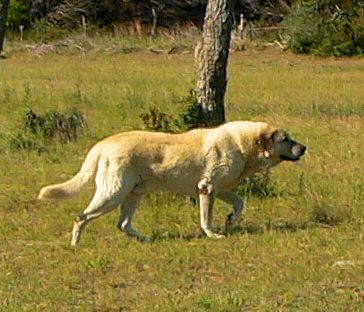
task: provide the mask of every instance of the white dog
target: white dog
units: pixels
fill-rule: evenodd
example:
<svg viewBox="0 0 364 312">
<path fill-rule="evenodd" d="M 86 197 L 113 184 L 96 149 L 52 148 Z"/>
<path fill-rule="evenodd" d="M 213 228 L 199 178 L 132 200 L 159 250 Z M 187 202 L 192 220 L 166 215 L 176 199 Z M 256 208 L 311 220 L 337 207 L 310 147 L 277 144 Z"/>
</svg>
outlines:
<svg viewBox="0 0 364 312">
<path fill-rule="evenodd" d="M 90 151 L 79 172 L 67 182 L 45 187 L 40 191 L 39 198 L 65 198 L 76 193 L 96 174 L 96 191 L 92 200 L 87 208 L 75 221 L 71 244 L 76 245 L 85 226 L 88 222 L 120 206 L 121 212 L 117 227 L 122 231 L 141 240 L 146 240 L 132 226 L 132 217 L 144 193 L 160 190 L 199 197 L 201 226 L 208 237 L 218 238 L 222 236 L 212 231 L 213 202 L 216 197 L 232 205 L 234 210 L 228 217 L 228 222 L 234 223 L 245 208 L 243 202 L 233 191 L 243 178 L 276 165 L 283 160 L 296 161 L 304 154 L 306 147 L 291 140 L 286 132 L 272 127 L 265 123 L 259 122 L 237 121 L 226 123 L 216 128 L 192 130 L 181 134 L 171 134 L 142 131 L 126 132 L 109 137 L 96 144 Z"/>
</svg>

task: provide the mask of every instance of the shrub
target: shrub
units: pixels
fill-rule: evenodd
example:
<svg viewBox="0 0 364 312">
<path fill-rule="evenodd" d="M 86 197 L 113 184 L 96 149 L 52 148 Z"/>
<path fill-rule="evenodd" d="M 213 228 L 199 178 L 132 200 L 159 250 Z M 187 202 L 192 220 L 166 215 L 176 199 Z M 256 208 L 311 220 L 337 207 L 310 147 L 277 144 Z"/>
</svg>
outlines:
<svg viewBox="0 0 364 312">
<path fill-rule="evenodd" d="M 194 88 L 191 88 L 187 96 L 181 98 L 178 102 L 184 104 L 183 108 L 178 114 L 176 118 L 166 113 L 160 111 L 156 106 L 150 107 L 148 112 L 140 114 L 140 117 L 142 120 L 144 128 L 150 130 L 166 132 L 179 132 L 195 128 L 202 127 L 206 126 L 202 118 L 202 110 L 201 106 L 197 104 Z"/>
<path fill-rule="evenodd" d="M 27 39 L 34 40 L 34 41 L 43 43 L 66 38 L 71 32 L 70 30 L 66 28 L 49 22 L 45 19 L 40 19 L 35 21 L 32 25 L 32 27 L 27 30 L 26 35 Z M 76 30 L 73 27 L 72 30 Z"/>
<path fill-rule="evenodd" d="M 67 143 L 71 141 L 75 141 L 82 134 L 87 125 L 83 114 L 75 109 L 65 114 L 55 111 L 51 111 L 44 114 L 43 116 L 35 114 L 31 108 L 25 114 L 22 121 L 21 130 L 12 137 L 10 139 L 9 144 L 12 149 L 37 149 L 38 151 L 44 149 L 44 143 L 50 141 L 51 139 L 59 141 L 62 143 Z"/>
<path fill-rule="evenodd" d="M 288 46 L 294 53 L 310 53 L 323 56 L 341 56 L 346 55 L 350 56 L 364 53 L 364 27 L 362 22 L 364 17 L 364 8 L 354 1 L 351 5 L 345 5 L 342 1 L 334 0 L 307 1 L 301 0 L 292 9 L 288 17 L 284 22 L 288 27 Z"/>
<path fill-rule="evenodd" d="M 6 22 L 7 26 L 11 29 L 16 30 L 21 25 L 29 24 L 30 22 L 29 14 L 29 10 L 27 2 L 23 0 L 14 0 L 10 1 L 9 6 Z"/>
<path fill-rule="evenodd" d="M 146 129 L 151 130 L 165 132 L 175 132 L 173 131 L 174 125 L 174 120 L 172 116 L 160 111 L 156 106 L 152 106 L 154 107 L 150 107 L 148 112 L 140 114 L 140 118 L 142 119 L 143 124 Z"/>
<path fill-rule="evenodd" d="M 37 115 L 30 109 L 25 115 L 23 119 L 23 127 L 25 131 L 35 135 L 39 135 L 45 139 L 50 138 L 57 138 L 63 143 L 65 143 L 76 140 L 82 132 L 86 125 L 85 119 L 82 113 L 76 110 L 70 112 L 65 114 L 55 111 L 48 112 L 43 116 Z"/>
<path fill-rule="evenodd" d="M 177 123 L 181 129 L 190 129 L 202 127 L 207 126 L 203 120 L 203 114 L 201 105 L 198 105 L 194 88 L 190 88 L 188 95 L 184 97 L 179 102 L 185 105 L 182 110 L 179 114 L 179 120 L 177 120 Z"/>
<path fill-rule="evenodd" d="M 274 197 L 278 195 L 276 184 L 272 180 L 270 176 L 270 171 L 264 171 L 266 172 L 258 173 L 250 177 L 245 178 L 240 184 L 237 189 L 237 192 L 240 196 L 245 197 L 255 196 L 262 197 Z"/>
</svg>

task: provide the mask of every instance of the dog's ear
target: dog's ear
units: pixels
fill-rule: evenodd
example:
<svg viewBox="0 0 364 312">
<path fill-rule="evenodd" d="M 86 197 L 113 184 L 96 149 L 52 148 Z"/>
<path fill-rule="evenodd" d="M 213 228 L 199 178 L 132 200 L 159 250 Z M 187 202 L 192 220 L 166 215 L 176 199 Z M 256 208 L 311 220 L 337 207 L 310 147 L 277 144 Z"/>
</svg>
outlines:
<svg viewBox="0 0 364 312">
<path fill-rule="evenodd" d="M 278 130 L 273 131 L 272 136 L 272 142 L 274 143 L 278 143 L 283 142 L 283 141 L 286 137 L 287 136 L 285 131 L 281 129 L 276 129 Z"/>
<path fill-rule="evenodd" d="M 272 131 L 266 132 L 261 134 L 255 143 L 259 146 L 258 147 L 259 156 L 262 157 L 268 158 L 272 156 L 274 152 L 274 142 L 275 132 L 279 130 L 274 130 L 276 131 Z"/>
</svg>

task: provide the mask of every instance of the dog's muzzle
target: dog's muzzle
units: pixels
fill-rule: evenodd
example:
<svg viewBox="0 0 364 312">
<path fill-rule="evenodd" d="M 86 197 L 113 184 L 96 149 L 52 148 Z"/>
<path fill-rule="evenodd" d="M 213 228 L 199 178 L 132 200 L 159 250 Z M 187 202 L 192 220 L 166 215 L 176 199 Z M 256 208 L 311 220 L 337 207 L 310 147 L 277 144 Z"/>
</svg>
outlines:
<svg viewBox="0 0 364 312">
<path fill-rule="evenodd" d="M 295 144 L 292 149 L 292 153 L 294 156 L 299 158 L 300 157 L 304 154 L 306 150 L 306 146 L 301 144 Z"/>
<path fill-rule="evenodd" d="M 302 144 L 296 143 L 295 143 L 292 148 L 291 151 L 291 155 L 282 155 L 280 156 L 281 160 L 292 161 L 298 161 L 303 154 L 304 154 L 306 150 L 306 146 Z"/>
</svg>

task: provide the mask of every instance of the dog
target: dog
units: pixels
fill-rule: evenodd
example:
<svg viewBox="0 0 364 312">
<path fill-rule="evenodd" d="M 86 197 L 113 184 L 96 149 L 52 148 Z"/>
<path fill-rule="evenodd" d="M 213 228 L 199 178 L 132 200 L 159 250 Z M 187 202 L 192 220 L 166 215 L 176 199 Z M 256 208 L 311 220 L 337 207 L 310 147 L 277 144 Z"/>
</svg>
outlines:
<svg viewBox="0 0 364 312">
<path fill-rule="evenodd" d="M 62 199 L 76 194 L 95 175 L 96 188 L 94 196 L 87 208 L 75 220 L 72 235 L 71 245 L 76 245 L 86 224 L 119 206 L 120 216 L 117 225 L 121 231 L 142 241 L 149 240 L 132 227 L 132 217 L 144 194 L 155 191 L 167 191 L 199 198 L 201 228 L 209 238 L 220 238 L 224 236 L 214 232 L 212 226 L 214 198 L 217 198 L 231 205 L 234 211 L 228 215 L 227 223 L 234 224 L 244 210 L 244 203 L 233 191 L 244 178 L 277 165 L 283 161 L 297 161 L 305 153 L 306 147 L 292 140 L 286 131 L 271 126 L 263 122 L 233 121 L 214 128 L 195 129 L 181 134 L 173 134 L 144 131 L 134 131 L 117 134 L 104 139 L 96 144 L 89 152 L 79 172 L 72 178 L 64 183 L 47 186 L 41 189 L 38 199 Z"/>
</svg>

